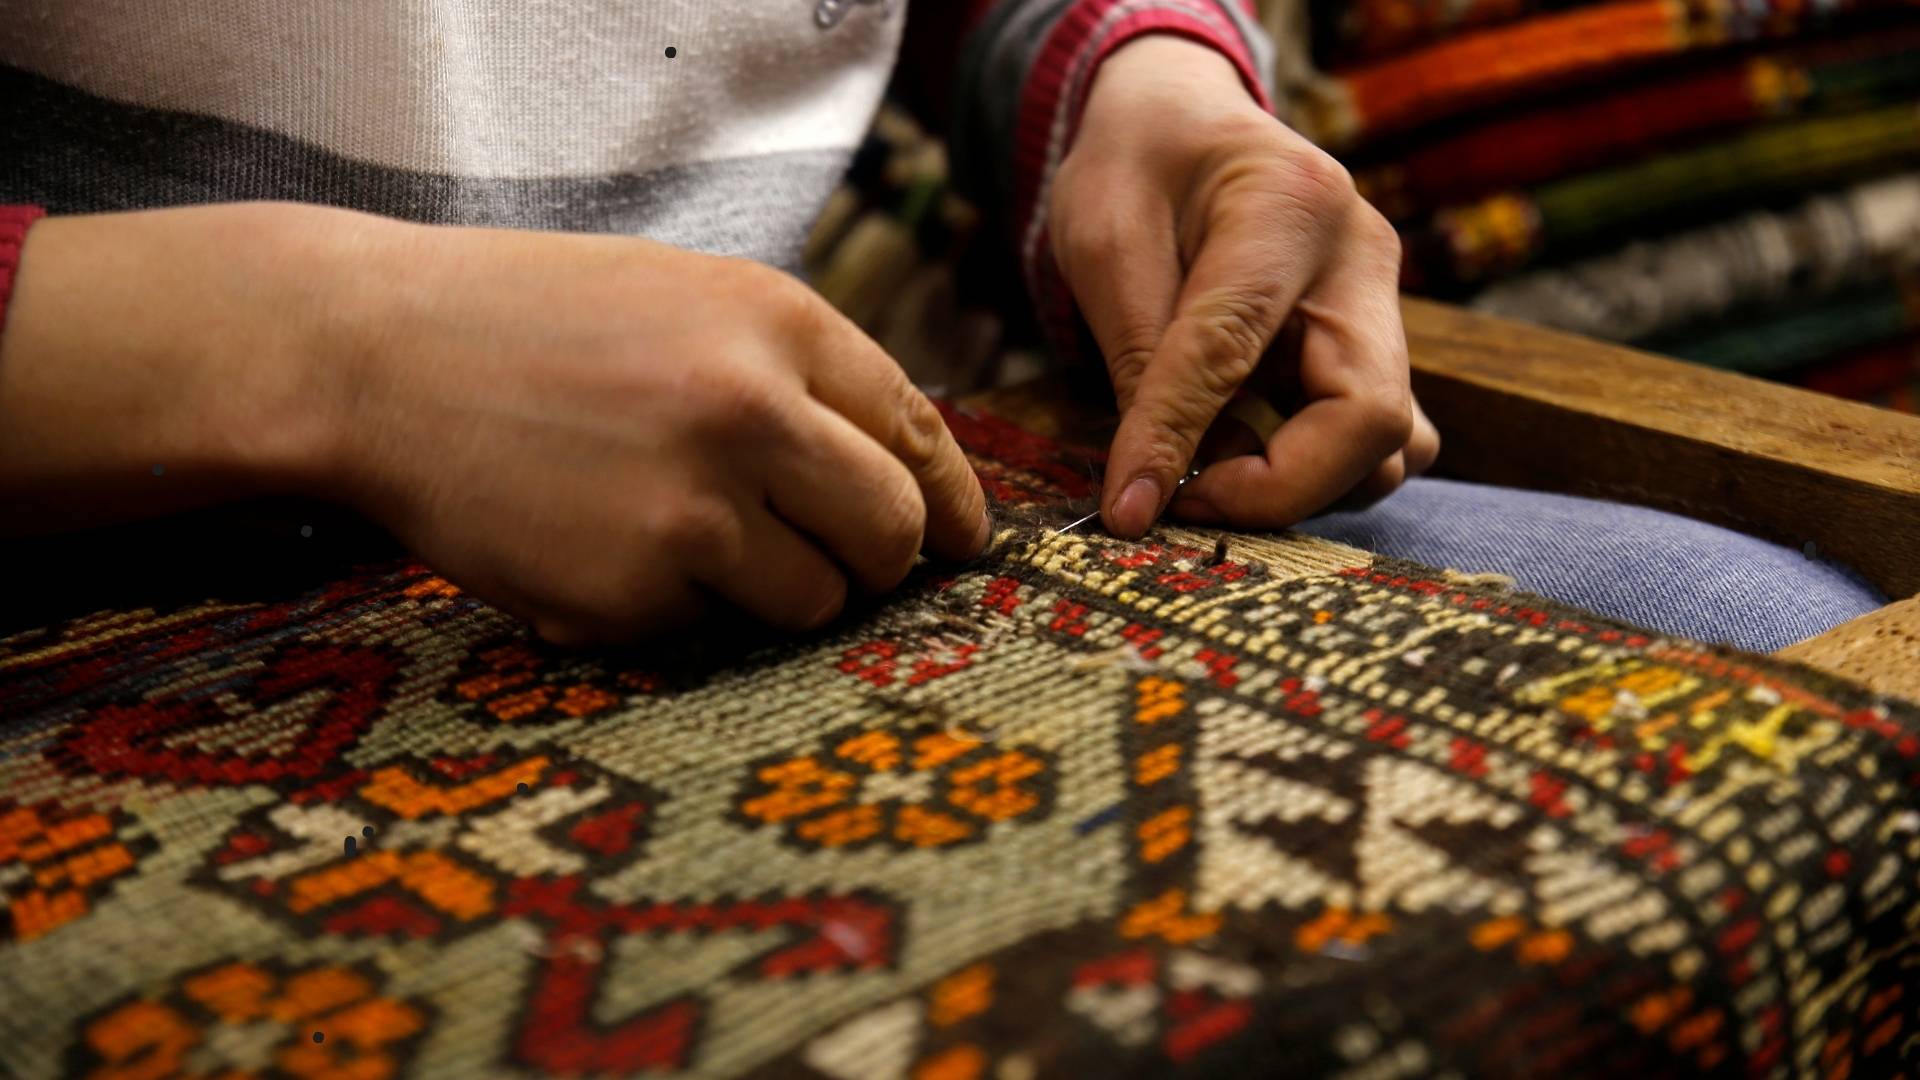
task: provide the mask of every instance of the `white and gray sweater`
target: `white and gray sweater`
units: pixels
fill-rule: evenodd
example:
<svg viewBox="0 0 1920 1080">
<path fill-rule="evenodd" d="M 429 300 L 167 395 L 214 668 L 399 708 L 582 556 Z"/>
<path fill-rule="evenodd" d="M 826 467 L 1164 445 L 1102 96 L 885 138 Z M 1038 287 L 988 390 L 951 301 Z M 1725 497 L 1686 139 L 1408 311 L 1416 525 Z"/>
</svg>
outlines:
<svg viewBox="0 0 1920 1080">
<path fill-rule="evenodd" d="M 810 224 L 861 142 L 906 42 L 910 77 L 952 85 L 957 164 L 1036 255 L 1046 179 L 1065 150 L 1093 67 L 1116 46 L 1142 33 L 1171 32 L 1211 42 L 1237 61 L 1250 87 L 1264 96 L 1268 48 L 1244 0 L 919 0 L 910 19 L 905 0 L 202 0 L 0 0 L 0 319 L 19 240 L 32 216 L 265 198 L 344 206 L 415 221 L 629 234 L 793 267 Z M 1038 285 L 1045 269 L 1029 258 L 1028 280 Z"/>
</svg>

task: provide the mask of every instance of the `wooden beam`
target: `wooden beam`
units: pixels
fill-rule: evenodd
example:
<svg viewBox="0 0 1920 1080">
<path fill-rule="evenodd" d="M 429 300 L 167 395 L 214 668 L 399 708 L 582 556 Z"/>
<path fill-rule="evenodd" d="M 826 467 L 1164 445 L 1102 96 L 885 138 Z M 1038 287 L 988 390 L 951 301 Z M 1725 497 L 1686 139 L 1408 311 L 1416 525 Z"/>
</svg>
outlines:
<svg viewBox="0 0 1920 1080">
<path fill-rule="evenodd" d="M 1843 624 L 1827 632 L 1776 652 L 1777 656 L 1802 663 L 1881 692 L 1920 702 L 1920 596 L 1894 602 L 1879 610 Z"/>
<path fill-rule="evenodd" d="M 1432 303 L 1408 298 L 1403 304 L 1417 396 L 1442 433 L 1441 474 L 1489 483 L 1610 498 L 1673 511 L 1797 547 L 1807 545 L 1854 568 L 1896 599 L 1920 593 L 1920 418 Z"/>
</svg>

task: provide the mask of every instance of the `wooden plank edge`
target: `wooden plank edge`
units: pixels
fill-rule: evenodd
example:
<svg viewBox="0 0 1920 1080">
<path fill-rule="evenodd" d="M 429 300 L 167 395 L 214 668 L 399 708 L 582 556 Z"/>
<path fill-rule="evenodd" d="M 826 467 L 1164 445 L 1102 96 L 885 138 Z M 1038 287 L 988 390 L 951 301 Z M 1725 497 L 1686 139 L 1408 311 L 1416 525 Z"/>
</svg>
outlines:
<svg viewBox="0 0 1920 1080">
<path fill-rule="evenodd" d="M 1860 684 L 1879 693 L 1920 702 L 1920 597 L 1910 597 L 1844 623 L 1822 634 L 1778 651 L 1775 655 Z"/>
</svg>

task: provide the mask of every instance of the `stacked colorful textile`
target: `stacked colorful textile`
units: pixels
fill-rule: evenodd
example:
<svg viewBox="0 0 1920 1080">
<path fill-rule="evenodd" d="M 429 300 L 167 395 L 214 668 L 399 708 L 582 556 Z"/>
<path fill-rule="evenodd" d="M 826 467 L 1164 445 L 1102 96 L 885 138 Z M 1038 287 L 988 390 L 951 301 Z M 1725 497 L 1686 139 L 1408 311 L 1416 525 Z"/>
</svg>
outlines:
<svg viewBox="0 0 1920 1080">
<path fill-rule="evenodd" d="M 1911 410 L 1920 342 L 1920 7 L 1914 0 L 1679 0 L 1310 0 L 1315 70 L 1292 81 L 1293 121 L 1348 163 L 1363 193 L 1402 229 L 1408 290 L 1470 303 L 1483 310 Z"/>
</svg>

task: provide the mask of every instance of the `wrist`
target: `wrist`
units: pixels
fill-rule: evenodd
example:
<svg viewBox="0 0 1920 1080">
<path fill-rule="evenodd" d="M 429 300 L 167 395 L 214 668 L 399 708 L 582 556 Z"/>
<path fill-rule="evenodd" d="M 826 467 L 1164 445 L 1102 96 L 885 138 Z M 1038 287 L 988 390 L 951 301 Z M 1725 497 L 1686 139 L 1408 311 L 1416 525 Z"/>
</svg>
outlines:
<svg viewBox="0 0 1920 1080">
<path fill-rule="evenodd" d="M 1066 177 L 1075 170 L 1145 189 L 1175 206 L 1185 202 L 1203 165 L 1218 158 L 1220 149 L 1269 132 L 1277 122 L 1247 91 L 1232 60 L 1212 47 L 1172 34 L 1149 34 L 1123 44 L 1097 68 L 1083 114 L 1050 197 L 1055 216 L 1072 217 L 1086 204 Z"/>
<path fill-rule="evenodd" d="M 1083 125 L 1110 117 L 1125 123 L 1127 113 L 1163 102 L 1176 106 L 1184 117 L 1197 108 L 1266 111 L 1259 98 L 1250 90 L 1234 60 L 1216 47 L 1173 32 L 1146 33 L 1122 44 L 1100 62 L 1089 88 Z M 1140 118 L 1135 114 L 1131 122 L 1139 125 Z"/>
<path fill-rule="evenodd" d="M 290 313 L 282 370 L 287 378 L 264 393 L 260 415 L 281 417 L 283 437 L 265 441 L 276 477 L 289 492 L 341 503 L 357 503 L 379 397 L 387 390 L 407 297 L 416 290 L 412 274 L 419 266 L 418 243 L 429 228 L 347 210 L 302 206 L 288 208 L 278 223 L 273 259 L 287 270 L 282 280 L 292 288 L 284 301 Z"/>
<path fill-rule="evenodd" d="M 331 498 L 352 443 L 354 405 L 378 310 L 378 251 L 386 232 L 402 226 L 369 215 L 310 205 L 260 203 L 208 208 L 206 219 L 188 226 L 204 256 L 221 264 L 197 286 L 210 293 L 196 309 L 203 326 L 180 326 L 184 348 L 173 360 L 203 391 L 177 404 L 200 417 L 182 442 L 214 471 L 228 477 L 235 494 Z"/>
</svg>

